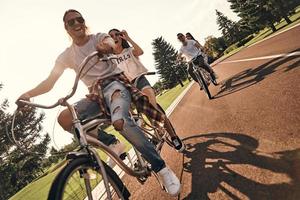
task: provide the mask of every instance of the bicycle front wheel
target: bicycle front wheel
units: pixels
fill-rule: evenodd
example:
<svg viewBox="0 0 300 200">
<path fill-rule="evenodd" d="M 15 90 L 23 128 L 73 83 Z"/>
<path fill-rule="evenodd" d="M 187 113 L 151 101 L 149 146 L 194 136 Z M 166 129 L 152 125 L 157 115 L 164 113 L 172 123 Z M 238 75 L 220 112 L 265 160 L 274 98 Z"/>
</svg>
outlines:
<svg viewBox="0 0 300 200">
<path fill-rule="evenodd" d="M 100 168 L 96 163 L 92 162 L 90 158 L 86 157 L 81 157 L 73 160 L 61 170 L 61 171 L 57 176 L 52 184 L 48 197 L 48 200 L 74 200 L 79 199 L 81 200 L 108 199 L 104 184 L 102 180 L 102 176 Z M 108 166 L 103 162 L 107 174 L 109 185 L 110 190 L 112 195 L 112 199 L 120 199 L 124 200 L 129 198 L 130 194 L 129 192 L 115 172 Z"/>
<path fill-rule="evenodd" d="M 199 86 L 201 87 L 200 83 L 201 84 L 202 83 L 203 88 L 208 98 L 208 99 L 212 99 L 212 97 L 209 90 L 207 85 L 200 71 L 198 70 L 196 74 L 196 78 L 197 76 Z"/>
</svg>

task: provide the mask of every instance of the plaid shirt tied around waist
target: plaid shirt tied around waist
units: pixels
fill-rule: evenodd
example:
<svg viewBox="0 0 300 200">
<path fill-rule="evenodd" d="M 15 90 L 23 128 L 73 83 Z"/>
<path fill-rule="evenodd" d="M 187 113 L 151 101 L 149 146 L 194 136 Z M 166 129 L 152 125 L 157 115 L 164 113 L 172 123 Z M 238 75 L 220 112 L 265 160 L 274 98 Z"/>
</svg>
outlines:
<svg viewBox="0 0 300 200">
<path fill-rule="evenodd" d="M 165 119 L 165 115 L 154 107 L 149 101 L 147 96 L 146 96 L 140 91 L 130 83 L 129 79 L 122 73 L 117 75 L 116 75 L 103 80 L 103 79 L 95 81 L 91 87 L 90 88 L 90 93 L 86 96 L 90 99 L 94 101 L 98 101 L 100 109 L 100 111 L 104 113 L 106 116 L 110 116 L 106 106 L 103 91 L 103 82 L 106 80 L 117 81 L 123 84 L 129 91 L 131 95 L 132 101 L 136 107 L 137 111 L 142 113 L 146 115 L 148 119 L 153 121 L 156 125 L 163 127 Z"/>
</svg>

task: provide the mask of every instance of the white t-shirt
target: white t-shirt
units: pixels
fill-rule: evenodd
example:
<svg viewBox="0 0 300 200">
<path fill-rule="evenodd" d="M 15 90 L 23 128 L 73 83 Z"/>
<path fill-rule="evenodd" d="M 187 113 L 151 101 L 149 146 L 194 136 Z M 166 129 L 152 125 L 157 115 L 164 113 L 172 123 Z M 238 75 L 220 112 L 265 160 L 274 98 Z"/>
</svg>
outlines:
<svg viewBox="0 0 300 200">
<path fill-rule="evenodd" d="M 79 66 L 86 56 L 97 50 L 96 47 L 98 43 L 110 35 L 103 33 L 97 33 L 96 35 L 94 34 L 90 35 L 90 39 L 86 44 L 82 46 L 78 46 L 74 43 L 57 57 L 55 65 L 53 69 L 55 73 L 55 71 L 60 72 L 66 69 L 66 68 L 70 68 L 74 70 L 77 74 L 79 71 Z M 88 62 L 82 73 L 84 76 L 80 78 L 84 83 L 88 87 L 92 85 L 95 80 L 102 79 L 106 78 L 110 76 L 122 73 L 122 69 L 118 68 L 116 64 L 110 61 L 105 62 L 99 61 L 97 55 Z"/>
<path fill-rule="evenodd" d="M 186 59 L 187 61 L 188 62 L 198 55 L 201 54 L 201 50 L 196 47 L 195 45 L 197 42 L 193 40 L 185 40 L 187 41 L 187 45 L 185 47 L 183 44 L 179 50 L 180 54 L 181 52 Z"/>
<path fill-rule="evenodd" d="M 124 73 L 129 80 L 131 81 L 138 77 L 139 76 L 147 72 L 148 71 L 136 56 L 133 55 L 133 47 L 128 47 L 130 48 L 125 48 L 121 53 L 117 55 L 118 59 L 117 58 L 117 63 L 118 67 L 124 71 Z"/>
</svg>

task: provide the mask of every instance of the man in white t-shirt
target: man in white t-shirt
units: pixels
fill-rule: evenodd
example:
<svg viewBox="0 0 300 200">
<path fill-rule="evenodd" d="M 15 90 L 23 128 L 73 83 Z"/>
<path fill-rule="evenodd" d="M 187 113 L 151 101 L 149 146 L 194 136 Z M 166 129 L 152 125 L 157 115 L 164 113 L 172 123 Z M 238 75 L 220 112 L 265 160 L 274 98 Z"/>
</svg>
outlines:
<svg viewBox="0 0 300 200">
<path fill-rule="evenodd" d="M 187 40 L 185 36 L 181 33 L 178 33 L 177 36 L 178 39 L 182 44 L 181 48 L 179 49 L 179 53 L 177 57 L 177 59 L 182 59 L 182 55 L 186 60 L 188 62 L 189 62 L 195 58 L 196 58 L 193 62 L 201 67 L 207 71 L 211 76 L 213 84 L 217 85 L 216 78 L 214 71 L 211 68 L 204 60 L 201 50 L 203 48 L 199 43 L 194 40 Z M 191 63 L 190 62 L 188 69 L 188 71 L 192 78 L 197 82 L 199 82 L 198 81 L 193 71 L 193 68 Z"/>
</svg>

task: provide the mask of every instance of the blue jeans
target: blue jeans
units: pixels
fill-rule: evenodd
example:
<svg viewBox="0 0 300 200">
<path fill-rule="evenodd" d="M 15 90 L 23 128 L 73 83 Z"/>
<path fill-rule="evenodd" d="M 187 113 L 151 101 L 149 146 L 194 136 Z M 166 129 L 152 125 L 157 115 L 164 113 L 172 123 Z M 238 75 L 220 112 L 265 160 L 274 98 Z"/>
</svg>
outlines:
<svg viewBox="0 0 300 200">
<path fill-rule="evenodd" d="M 111 118 L 112 124 L 118 120 L 124 120 L 123 128 L 120 132 L 142 155 L 151 165 L 153 171 L 157 172 L 161 169 L 165 167 L 165 163 L 155 149 L 155 147 L 152 143 L 147 140 L 143 132 L 139 128 L 132 118 L 130 117 L 129 113 L 131 101 L 131 96 L 129 92 L 124 85 L 117 81 L 113 81 L 104 88 L 103 92 L 106 104 L 108 107 L 111 114 Z M 75 107 L 78 114 L 80 120 L 97 116 L 100 112 L 99 107 L 97 102 L 88 99 L 84 99 L 76 103 Z M 120 91 L 120 96 L 112 100 L 112 96 L 116 91 Z M 100 139 L 102 141 L 101 136 Z"/>
<path fill-rule="evenodd" d="M 131 83 L 137 88 L 141 91 L 144 89 L 148 88 L 152 88 L 151 85 L 145 76 L 146 75 L 141 75 L 136 84 L 134 84 L 136 80 L 137 79 L 132 80 Z"/>
</svg>

